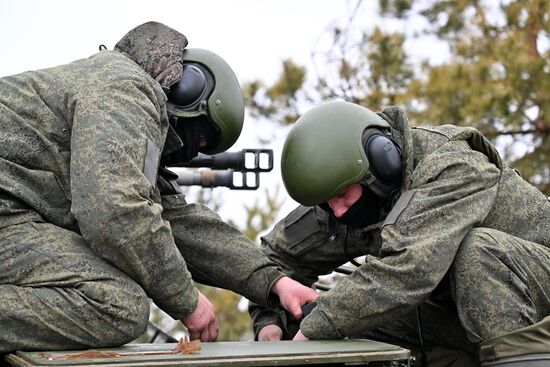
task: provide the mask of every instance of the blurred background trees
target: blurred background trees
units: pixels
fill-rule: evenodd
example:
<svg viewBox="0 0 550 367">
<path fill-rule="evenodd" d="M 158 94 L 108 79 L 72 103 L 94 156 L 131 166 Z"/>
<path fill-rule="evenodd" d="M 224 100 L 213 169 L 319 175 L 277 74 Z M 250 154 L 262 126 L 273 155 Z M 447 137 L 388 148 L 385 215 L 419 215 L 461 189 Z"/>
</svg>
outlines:
<svg viewBox="0 0 550 367">
<path fill-rule="evenodd" d="M 547 0 L 500 1 L 455 0 L 451 1 L 423 0 L 378 0 L 378 14 L 367 14 L 362 0 L 350 2 L 348 17 L 335 20 L 320 37 L 318 47 L 311 51 L 312 65 L 308 68 L 289 59 L 282 61 L 280 77 L 270 85 L 261 80 L 250 81 L 243 86 L 248 110 L 253 117 L 270 120 L 276 126 L 291 124 L 313 105 L 335 99 L 341 99 L 361 104 L 375 111 L 392 104 L 404 108 L 413 125 L 430 124 L 452 124 L 476 127 L 493 141 L 507 162 L 520 170 L 524 177 L 546 194 L 550 195 L 550 4 Z M 201 290 L 216 306 L 221 326 L 219 341 L 253 339 L 245 301 L 240 296 L 228 291 L 201 286 Z M 265 190 L 265 200 L 246 208 L 247 218 L 244 225 L 233 224 L 257 243 L 259 234 L 273 226 L 282 204 L 279 191 Z M 215 191 L 195 192 L 197 199 L 215 209 L 223 205 Z M 182 325 L 153 314 L 153 318 L 174 336 L 183 331 Z"/>
<path fill-rule="evenodd" d="M 413 124 L 452 124 L 476 127 L 494 142 L 508 163 L 521 171 L 524 177 L 550 196 L 550 2 L 545 0 L 495 1 L 456 0 L 452 1 L 418 0 L 379 0 L 379 15 L 372 15 L 372 24 L 356 22 L 363 10 L 363 1 L 357 0 L 351 8 L 349 18 L 340 20 L 328 28 L 318 49 L 312 51 L 314 66 L 309 70 L 289 60 L 283 61 L 280 78 L 270 86 L 260 81 L 250 82 L 245 89 L 249 107 L 254 115 L 266 117 L 281 124 L 291 123 L 312 105 L 333 99 L 342 99 L 360 104 L 378 111 L 389 104 L 404 108 Z"/>
</svg>

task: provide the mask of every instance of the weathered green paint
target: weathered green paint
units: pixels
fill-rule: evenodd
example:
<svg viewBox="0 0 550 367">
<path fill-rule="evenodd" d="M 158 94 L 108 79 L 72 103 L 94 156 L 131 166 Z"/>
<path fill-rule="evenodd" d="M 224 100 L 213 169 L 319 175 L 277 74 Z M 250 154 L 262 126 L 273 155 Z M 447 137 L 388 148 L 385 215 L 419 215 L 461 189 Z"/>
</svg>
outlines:
<svg viewBox="0 0 550 367">
<path fill-rule="evenodd" d="M 183 355 L 170 353 L 174 348 L 176 344 L 130 344 L 120 348 L 104 349 L 96 349 L 96 351 L 114 352 L 130 356 L 84 359 L 67 359 L 71 355 L 82 353 L 82 351 L 34 352 L 19 352 L 7 356 L 6 360 L 14 366 L 74 366 L 78 365 L 93 366 L 210 366 L 280 366 L 322 364 L 337 364 L 352 363 L 356 365 L 375 363 L 379 365 L 390 365 L 393 360 L 393 365 L 407 365 L 410 354 L 408 350 L 389 344 L 368 340 L 357 340 L 305 341 L 257 342 L 224 342 L 202 343 L 202 350 L 198 353 Z M 163 352 L 168 354 L 159 354 Z"/>
</svg>

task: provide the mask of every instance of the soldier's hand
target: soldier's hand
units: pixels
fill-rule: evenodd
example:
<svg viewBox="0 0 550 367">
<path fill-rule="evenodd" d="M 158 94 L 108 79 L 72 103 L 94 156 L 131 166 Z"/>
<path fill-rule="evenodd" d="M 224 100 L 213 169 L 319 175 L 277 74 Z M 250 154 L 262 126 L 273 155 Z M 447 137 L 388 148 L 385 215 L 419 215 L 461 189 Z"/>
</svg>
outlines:
<svg viewBox="0 0 550 367">
<path fill-rule="evenodd" d="M 258 340 L 261 341 L 279 341 L 282 339 L 283 335 L 282 329 L 277 325 L 271 324 L 263 327 L 260 331 L 258 335 Z"/>
<path fill-rule="evenodd" d="M 299 340 L 310 340 L 302 334 L 301 330 L 298 330 L 298 331 L 294 337 L 293 339 L 294 341 Z"/>
<path fill-rule="evenodd" d="M 217 337 L 219 329 L 219 323 L 216 316 L 214 307 L 208 299 L 199 291 L 199 300 L 196 309 L 182 320 L 183 323 L 187 328 L 189 332 L 191 340 L 200 339 L 202 342 L 215 341 Z"/>
<path fill-rule="evenodd" d="M 291 313 L 296 319 L 301 319 L 303 316 L 301 307 L 307 303 L 315 301 L 319 294 L 316 291 L 297 282 L 288 277 L 282 277 L 274 284 L 271 291 L 279 296 L 281 306 Z"/>
</svg>

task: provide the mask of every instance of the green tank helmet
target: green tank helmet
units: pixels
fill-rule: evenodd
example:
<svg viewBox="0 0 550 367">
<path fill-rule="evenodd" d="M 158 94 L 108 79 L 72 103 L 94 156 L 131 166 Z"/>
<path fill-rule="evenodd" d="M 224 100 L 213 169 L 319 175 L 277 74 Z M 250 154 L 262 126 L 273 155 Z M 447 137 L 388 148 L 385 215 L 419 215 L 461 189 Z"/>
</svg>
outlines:
<svg viewBox="0 0 550 367">
<path fill-rule="evenodd" d="M 223 152 L 230 148 L 236 141 L 240 135 L 244 120 L 244 102 L 241 87 L 232 69 L 221 57 L 209 50 L 194 48 L 188 48 L 183 51 L 183 61 L 184 71 L 182 77 L 182 83 L 178 83 L 171 88 L 167 104 L 168 111 L 171 115 L 184 118 L 191 118 L 203 115 L 207 116 L 209 120 L 215 124 L 219 135 L 215 145 L 209 147 L 204 153 L 209 154 L 215 154 Z"/>
<path fill-rule="evenodd" d="M 369 173 L 369 162 L 364 148 L 362 139 L 365 129 L 373 127 L 386 130 L 391 127 L 383 118 L 366 108 L 349 102 L 330 102 L 314 108 L 300 117 L 290 131 L 284 144 L 281 159 L 281 168 L 283 182 L 287 191 L 292 198 L 301 204 L 307 206 L 322 204 L 352 183 L 360 182 Z"/>
</svg>

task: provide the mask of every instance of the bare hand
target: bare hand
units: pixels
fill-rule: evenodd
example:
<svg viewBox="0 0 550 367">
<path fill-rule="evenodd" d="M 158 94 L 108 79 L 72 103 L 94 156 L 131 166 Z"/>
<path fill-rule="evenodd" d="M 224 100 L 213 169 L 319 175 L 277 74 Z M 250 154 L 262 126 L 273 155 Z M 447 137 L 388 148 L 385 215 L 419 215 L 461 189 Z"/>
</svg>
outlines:
<svg viewBox="0 0 550 367">
<path fill-rule="evenodd" d="M 182 320 L 183 323 L 187 328 L 189 332 L 191 340 L 200 339 L 202 342 L 215 341 L 217 337 L 219 329 L 219 323 L 216 316 L 214 307 L 208 299 L 199 291 L 199 300 L 196 309 Z"/>
<path fill-rule="evenodd" d="M 316 291 L 297 282 L 288 277 L 281 277 L 273 286 L 271 291 L 279 296 L 281 306 L 291 313 L 296 319 L 301 319 L 303 315 L 302 312 L 301 307 L 307 303 L 313 302 L 317 299 L 318 295 Z"/>
<path fill-rule="evenodd" d="M 298 331 L 294 337 L 293 339 L 294 341 L 299 340 L 310 340 L 302 334 L 301 330 L 298 330 Z"/>
<path fill-rule="evenodd" d="M 260 331 L 258 335 L 258 340 L 261 341 L 280 341 L 282 338 L 283 334 L 282 330 L 279 326 L 272 324 L 263 327 Z"/>
</svg>

